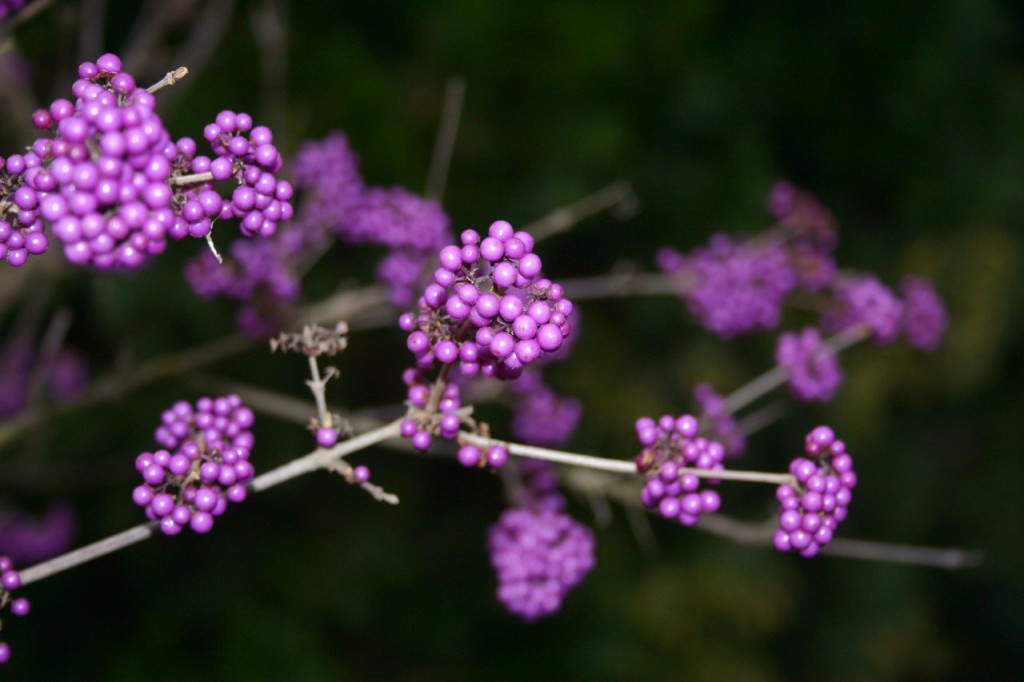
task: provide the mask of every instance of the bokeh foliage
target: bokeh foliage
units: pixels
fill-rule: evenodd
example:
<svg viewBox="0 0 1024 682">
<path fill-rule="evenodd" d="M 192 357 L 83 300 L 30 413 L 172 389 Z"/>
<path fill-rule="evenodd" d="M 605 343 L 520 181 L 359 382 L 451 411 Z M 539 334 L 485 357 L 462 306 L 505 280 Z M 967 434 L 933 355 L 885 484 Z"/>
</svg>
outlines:
<svg viewBox="0 0 1024 682">
<path fill-rule="evenodd" d="M 403 503 L 388 509 L 326 475 L 311 476 L 252 499 L 226 516 L 211 536 L 158 539 L 30 587 L 34 613 L 4 629 L 15 658 L 3 672 L 27 679 L 165 679 L 512 678 L 889 679 L 1008 678 L 1024 665 L 1024 581 L 1021 447 L 1024 443 L 1020 255 L 1024 214 L 1024 9 L 1009 0 L 944 0 L 932 3 L 679 2 L 406 2 L 281 4 L 285 49 L 275 54 L 252 33 L 263 2 L 238 2 L 217 49 L 165 111 L 172 134 L 196 134 L 222 108 L 245 110 L 277 125 L 284 148 L 343 129 L 361 155 L 368 183 L 423 188 L 446 78 L 461 74 L 468 88 L 445 204 L 457 230 L 502 218 L 521 224 L 620 177 L 632 183 L 642 205 L 631 219 L 601 216 L 543 244 L 546 267 L 556 278 L 600 274 L 627 260 L 646 270 L 663 243 L 689 250 L 715 231 L 752 232 L 766 226 L 762 198 L 780 176 L 813 190 L 838 216 L 842 265 L 874 271 L 892 285 L 907 270 L 934 277 L 953 314 L 948 343 L 933 356 L 892 348 L 857 347 L 842 359 L 849 379 L 831 407 L 790 407 L 784 420 L 752 438 L 751 465 L 778 469 L 813 424 L 827 420 L 844 436 L 863 473 L 846 533 L 865 539 L 981 549 L 983 566 L 958 572 L 828 558 L 803 561 L 655 522 L 656 550 L 640 545 L 620 509 L 598 533 L 598 567 L 551 620 L 523 626 L 498 605 L 482 539 L 503 505 L 499 480 L 378 448 L 359 456 Z M 583 303 L 582 338 L 571 361 L 550 371 L 557 389 L 584 398 L 585 418 L 573 445 L 581 451 L 627 457 L 636 449 L 630 425 L 637 415 L 691 410 L 690 390 L 701 379 L 728 391 L 768 366 L 772 339 L 752 337 L 725 346 L 694 325 L 674 298 Z M 0 451 L 0 492 L 37 508 L 56 495 L 75 503 L 84 543 L 140 521 L 129 499 L 132 456 L 149 445 L 157 415 L 172 401 L 223 378 L 244 381 L 303 397 L 302 362 L 254 348 L 201 376 L 175 376 L 113 403 L 70 413 Z M 180 279 L 180 264 L 201 245 L 176 245 L 152 267 L 128 277 L 37 267 L 29 284 L 0 271 L 0 302 L 18 295 L 0 330 L 25 306 L 67 306 L 74 314 L 71 336 L 100 370 L 173 352 L 232 331 L 231 308 L 195 298 Z M 105 13 L 88 40 L 118 52 L 129 38 L 140 3 L 60 2 L 13 33 L 27 67 L 8 55 L 5 67 L 41 100 L 66 90 L 73 77 L 84 13 Z M 333 402 L 350 408 L 398 402 L 404 350 L 397 328 L 356 335 L 341 361 Z M 309 273 L 312 296 L 324 296 L 344 281 L 368 281 L 377 252 L 335 252 Z M 294 425 L 265 418 L 257 427 L 256 462 L 268 468 L 309 449 L 310 436 Z M 726 488 L 725 510 L 756 520 L 770 511 L 769 489 Z M 160 77 L 190 29 L 186 24 L 155 45 L 143 83 Z M 27 143 L 7 117 L 0 126 L 4 155 Z M 575 516 L 594 518 L 586 499 L 575 499 Z M 286 78 L 274 81 L 266 61 L 285 64 Z"/>
</svg>

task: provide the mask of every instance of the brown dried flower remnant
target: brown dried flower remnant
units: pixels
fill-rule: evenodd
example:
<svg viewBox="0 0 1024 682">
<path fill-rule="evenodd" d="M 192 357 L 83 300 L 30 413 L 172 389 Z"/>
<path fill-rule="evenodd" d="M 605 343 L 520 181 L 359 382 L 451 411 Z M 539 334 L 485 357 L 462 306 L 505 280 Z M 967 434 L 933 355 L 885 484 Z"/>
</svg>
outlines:
<svg viewBox="0 0 1024 682">
<path fill-rule="evenodd" d="M 281 332 L 277 337 L 270 340 L 270 347 L 272 352 L 299 352 L 309 356 L 333 356 L 339 354 L 347 348 L 347 340 L 348 326 L 346 322 L 340 320 L 332 329 L 313 324 L 309 324 L 304 327 L 301 333 L 291 333 Z"/>
</svg>

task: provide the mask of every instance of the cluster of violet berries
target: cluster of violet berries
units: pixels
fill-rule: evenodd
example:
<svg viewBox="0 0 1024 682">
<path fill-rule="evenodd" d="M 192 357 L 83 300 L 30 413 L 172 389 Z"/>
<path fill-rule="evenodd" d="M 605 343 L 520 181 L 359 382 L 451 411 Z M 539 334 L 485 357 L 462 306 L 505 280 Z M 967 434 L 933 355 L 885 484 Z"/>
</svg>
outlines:
<svg viewBox="0 0 1024 682">
<path fill-rule="evenodd" d="M 777 490 L 777 498 L 781 504 L 778 529 L 773 536 L 774 547 L 783 552 L 794 551 L 805 557 L 814 557 L 831 539 L 838 524 L 846 518 L 854 487 L 857 481 L 852 458 L 846 451 L 844 442 L 836 438 L 832 428 L 820 426 L 812 430 L 805 439 L 805 457 L 796 457 L 788 468 L 796 482 L 780 485 Z"/>
<path fill-rule="evenodd" d="M 767 212 L 775 219 L 775 226 L 755 236 L 735 238 L 721 233 L 713 235 L 707 244 L 685 254 L 667 246 L 656 254 L 657 266 L 676 282 L 680 296 L 703 326 L 724 339 L 780 325 L 784 304 L 795 291 L 820 300 L 821 314 L 817 326 L 780 334 L 774 355 L 778 366 L 784 371 L 791 391 L 796 400 L 826 402 L 833 398 L 844 377 L 836 352 L 826 346 L 823 335 L 848 331 L 865 332 L 878 344 L 888 344 L 903 336 L 912 348 L 929 351 L 937 349 L 948 327 L 948 312 L 930 280 L 922 277 L 905 276 L 898 295 L 873 274 L 840 271 L 835 259 L 838 234 L 833 216 L 814 196 L 784 180 L 774 184 L 766 202 Z M 696 395 L 731 455 L 743 451 L 743 437 L 728 410 L 716 410 L 716 397 Z"/>
<path fill-rule="evenodd" d="M 681 282 L 682 295 L 691 312 L 709 330 L 723 338 L 729 338 L 756 330 L 773 328 L 779 324 L 785 297 L 798 286 L 798 280 L 784 243 L 776 239 L 736 239 L 720 233 L 712 236 L 707 245 L 685 255 L 669 247 L 662 248 L 657 257 L 658 267 Z"/>
<path fill-rule="evenodd" d="M 34 347 L 32 338 L 20 337 L 0 345 L 0 418 L 10 417 L 24 409 L 28 404 L 32 376 L 44 376 L 47 396 L 55 403 L 69 402 L 79 396 L 87 388 L 89 371 L 85 357 L 81 352 L 70 346 L 63 347 L 50 358 L 41 358 Z"/>
<path fill-rule="evenodd" d="M 377 278 L 386 287 L 391 302 L 398 306 L 406 306 L 415 301 L 423 271 L 432 256 L 453 238 L 449 218 L 438 201 L 419 196 L 399 186 L 389 187 L 367 186 L 359 172 L 359 162 L 345 135 L 335 131 L 323 140 L 308 141 L 301 146 L 292 163 L 296 186 L 308 193 L 297 218 L 304 223 L 323 226 L 346 243 L 358 245 L 367 244 L 386 246 L 390 251 L 377 265 Z"/>
<path fill-rule="evenodd" d="M 772 188 L 767 201 L 768 211 L 776 221 L 775 227 L 753 237 L 735 238 L 719 233 L 712 236 L 707 244 L 686 255 L 669 246 L 660 250 L 656 257 L 658 268 L 678 281 L 680 294 L 693 314 L 707 329 L 724 338 L 778 326 L 786 297 L 797 290 L 826 297 L 820 327 L 832 334 L 857 324 L 866 326 L 877 344 L 891 343 L 903 333 L 911 347 L 934 351 L 948 326 L 945 307 L 929 281 L 919 277 L 906 278 L 902 288 L 903 300 L 873 275 L 866 273 L 851 274 L 839 271 L 834 255 L 838 236 L 832 216 L 812 195 L 782 180 Z"/>
<path fill-rule="evenodd" d="M 145 481 L 134 489 L 132 496 L 134 502 L 145 509 L 147 517 L 159 523 L 161 531 L 168 535 L 177 535 L 188 524 L 196 533 L 207 533 L 212 529 L 215 517 L 222 515 L 230 502 L 239 503 L 247 497 L 246 483 L 253 478 L 254 469 L 248 458 L 254 441 L 250 428 L 254 421 L 253 413 L 236 394 L 216 398 L 202 397 L 194 405 L 181 400 L 164 412 L 154 437 L 163 449 L 139 454 L 134 465 Z"/>
<path fill-rule="evenodd" d="M 696 524 L 702 513 L 713 513 L 719 509 L 722 500 L 716 490 L 702 487 L 702 479 L 697 475 L 684 469 L 724 470 L 725 448 L 718 442 L 699 435 L 699 421 L 690 414 L 675 418 L 665 414 L 657 420 L 643 416 L 636 421 L 637 436 L 644 449 L 636 458 L 637 470 L 647 477 L 641 492 L 641 501 L 647 508 L 655 508 L 662 517 L 689 526 Z"/>
<path fill-rule="evenodd" d="M 278 229 L 271 239 L 235 239 L 227 250 L 228 256 L 222 264 L 210 250 L 203 250 L 187 262 L 184 268 L 184 278 L 196 294 L 204 298 L 227 297 L 243 304 L 236 316 L 237 326 L 250 338 L 266 338 L 280 329 L 288 308 L 301 294 L 300 272 L 330 245 L 332 238 L 327 224 L 356 200 L 362 187 L 355 158 L 351 153 L 344 136 L 338 135 L 321 142 L 305 142 L 289 164 L 296 189 L 323 188 L 308 193 L 298 210 L 293 209 L 291 201 L 280 203 L 278 186 L 283 196 L 293 194 L 291 185 L 275 180 L 274 199 L 258 198 L 253 208 L 270 207 L 274 201 L 279 201 L 282 214 L 292 216 L 287 229 Z M 243 142 L 235 142 L 230 132 L 238 132 L 240 118 L 244 128 L 251 123 L 243 114 L 236 114 L 232 122 L 229 112 L 220 112 L 215 123 L 204 131 L 211 134 L 221 131 L 213 140 L 216 148 L 230 153 L 232 144 L 238 152 L 255 136 L 259 140 L 266 139 L 264 130 L 250 131 L 248 141 L 241 135 Z M 232 201 L 247 207 L 251 193 L 260 189 L 243 184 L 245 171 L 240 185 L 232 192 Z M 216 166 L 219 174 L 230 160 L 220 156 L 216 159 L 202 161 L 200 166 Z M 351 187 L 348 179 L 358 179 L 358 187 Z M 236 166 L 245 161 L 237 160 L 231 165 Z M 233 202 L 231 212 L 239 209 Z"/>
<path fill-rule="evenodd" d="M 416 366 L 403 372 L 409 404 L 419 410 L 402 423 L 402 432 L 419 450 L 428 448 L 433 434 L 450 439 L 457 437 L 461 420 L 456 412 L 461 404 L 458 385 L 439 378 L 441 394 L 435 395 L 426 375 L 439 361 L 444 377 L 456 366 L 465 377 L 479 375 L 506 380 L 518 379 L 524 367 L 559 349 L 573 329 L 568 319 L 574 309 L 561 286 L 541 277 L 541 259 L 532 251 L 534 240 L 527 232 L 515 230 L 506 220 L 492 223 L 485 238 L 473 229 L 463 231 L 460 245 L 447 245 L 439 253 L 440 266 L 418 302 L 419 313 L 406 312 L 399 319 L 399 328 L 408 333 L 407 346 L 416 358 Z M 501 466 L 508 457 L 503 447 L 493 446 L 485 455 L 475 445 L 461 447 L 459 459 L 466 466 L 484 465 Z"/>
<path fill-rule="evenodd" d="M 498 577 L 497 599 L 511 612 L 529 622 L 551 615 L 558 610 L 567 594 L 578 585 L 595 565 L 593 532 L 564 512 L 565 500 L 558 490 L 558 479 L 553 467 L 545 462 L 526 460 L 520 466 L 524 485 L 516 505 L 502 512 L 498 520 L 488 531 L 487 544 L 492 565 Z"/>
<path fill-rule="evenodd" d="M 181 216 L 192 236 L 205 237 L 211 229 L 211 219 L 218 217 L 224 219 L 239 218 L 241 233 L 246 236 L 270 237 L 276 233 L 278 223 L 290 220 L 294 211 L 291 204 L 293 189 L 290 182 L 276 177 L 283 167 L 283 159 L 273 143 L 273 134 L 266 126 L 255 125 L 249 114 L 223 110 L 217 114 L 215 121 L 204 127 L 203 136 L 211 145 L 215 156 L 196 155 L 196 144 L 189 137 L 178 141 L 178 147 L 192 174 L 209 174 L 211 179 L 188 185 L 181 193 Z M 229 200 L 224 200 L 213 188 L 213 181 L 233 180 L 237 183 Z"/>
<path fill-rule="evenodd" d="M 7 18 L 22 10 L 27 3 L 27 0 L 0 0 L 0 21 Z"/>
<path fill-rule="evenodd" d="M 186 265 L 185 278 L 196 293 L 204 297 L 224 296 L 244 303 L 237 317 L 238 326 L 250 337 L 265 337 L 276 331 L 287 307 L 298 298 L 301 288 L 299 274 L 337 239 L 353 245 L 380 245 L 390 249 L 377 266 L 377 278 L 386 288 L 390 301 L 397 306 L 409 306 L 421 289 L 425 266 L 441 247 L 452 241 L 449 218 L 438 202 L 418 196 L 400 187 L 368 187 L 359 173 L 359 162 L 345 135 L 337 131 L 320 140 L 305 141 L 290 162 L 295 188 L 303 192 L 303 198 L 286 231 L 281 229 L 270 243 L 237 240 L 230 246 L 230 262 L 223 268 L 211 252 L 201 252 Z M 230 151 L 232 143 L 239 152 L 245 144 L 229 138 L 227 112 L 221 112 L 216 123 L 206 127 L 207 136 L 221 131 L 213 140 L 216 149 Z M 249 187 L 239 187 L 232 196 L 236 209 L 247 206 L 251 193 Z M 201 161 L 200 167 L 223 173 L 223 159 Z M 281 215 L 292 215 L 292 207 L 282 204 Z M 261 141 L 266 135 L 253 128 L 250 139 L 259 132 Z M 256 209 L 267 200 L 256 196 Z M 249 219 L 243 215 L 243 232 Z M 275 211 L 272 200 L 266 210 Z M 261 185 L 252 188 L 259 194 Z M 189 166 L 187 172 L 199 172 Z"/>
<path fill-rule="evenodd" d="M 31 564 L 51 558 L 65 551 L 71 546 L 76 534 L 76 520 L 74 512 L 70 504 L 64 501 L 52 503 L 40 516 L 12 504 L 10 499 L 0 498 L 0 554 L 6 554 L 14 562 Z"/>
<path fill-rule="evenodd" d="M 22 617 L 28 614 L 31 608 L 30 600 L 23 597 L 13 598 L 12 593 L 21 586 L 21 576 L 15 569 L 12 560 L 7 556 L 0 556 L 0 611 L 8 607 L 14 616 Z M 11 655 L 10 646 L 5 642 L 0 642 L 0 664 L 7 663 Z"/>
<path fill-rule="evenodd" d="M 795 398 L 799 400 L 825 402 L 830 401 L 842 382 L 843 372 L 836 353 L 825 345 L 817 328 L 808 326 L 798 332 L 786 332 L 780 335 L 776 346 L 775 357 L 777 365 L 786 371 L 790 388 Z"/>
<path fill-rule="evenodd" d="M 174 142 L 155 110 L 155 95 L 138 86 L 117 55 L 108 53 L 80 65 L 72 90 L 74 101 L 61 98 L 32 114 L 33 126 L 49 135 L 37 138 L 24 154 L 13 154 L 0 161 L 0 256 L 16 267 L 49 248 L 50 233 L 62 244 L 65 257 L 74 264 L 108 268 L 140 267 L 147 257 L 163 252 L 168 238 L 207 237 L 215 219 L 239 217 L 243 234 L 269 236 L 275 233 L 278 221 L 290 220 L 292 187 L 275 176 L 283 164 L 268 128 L 253 125 L 250 116 L 223 110 L 206 131 L 217 159 L 196 155 L 195 142 L 188 137 Z M 233 179 L 239 184 L 227 203 L 215 190 L 212 181 Z"/>
<path fill-rule="evenodd" d="M 506 220 L 491 223 L 486 238 L 474 230 L 465 230 L 461 236 L 461 245 L 446 245 L 439 253 L 440 266 L 418 302 L 420 312 L 402 314 L 399 326 L 408 333 L 407 346 L 416 358 L 418 369 L 427 370 L 437 361 L 445 365 L 457 364 L 463 375 L 470 376 L 481 374 L 502 379 L 517 379 L 524 367 L 559 349 L 572 330 L 568 318 L 574 308 L 560 285 L 540 277 L 542 262 L 532 251 L 534 240 L 528 233 L 515 230 Z"/>
<path fill-rule="evenodd" d="M 4 218 L 12 230 L 6 241 L 8 263 L 22 265 L 25 257 L 13 243 L 19 231 L 25 238 L 23 249 L 32 255 L 44 252 L 48 244 L 43 225 L 52 225 L 52 234 L 64 245 L 64 254 L 72 263 L 103 268 L 139 266 L 147 256 L 162 253 L 174 217 L 169 179 L 176 150 L 155 109 L 155 96 L 137 86 L 131 74 L 123 71 L 121 60 L 114 54 L 104 54 L 95 62 L 82 62 L 71 91 L 76 100 L 58 99 L 32 115 L 33 126 L 54 136 L 38 138 L 24 155 L 14 154 L 6 158 L 7 190 L 17 186 L 11 199 L 18 211 L 12 226 L 9 212 Z"/>
<path fill-rule="evenodd" d="M 444 383 L 438 402 L 431 410 L 432 386 L 420 369 L 408 368 L 403 372 L 403 380 L 407 387 L 407 400 L 415 410 L 400 423 L 400 432 L 403 437 L 411 439 L 412 446 L 421 451 L 429 449 L 435 434 L 445 439 L 452 440 L 457 439 L 463 419 L 457 412 L 462 407 L 460 386 L 452 382 Z M 506 448 L 495 443 L 485 450 L 474 444 L 466 443 L 459 447 L 456 460 L 465 467 L 482 467 L 501 468 L 508 460 L 509 455 Z"/>
<path fill-rule="evenodd" d="M 569 441 L 578 426 L 583 410 L 582 403 L 576 398 L 559 395 L 544 382 L 542 373 L 538 370 L 531 370 L 524 373 L 510 388 L 515 397 L 510 427 L 515 437 L 525 443 L 546 447 L 561 447 Z"/>
</svg>

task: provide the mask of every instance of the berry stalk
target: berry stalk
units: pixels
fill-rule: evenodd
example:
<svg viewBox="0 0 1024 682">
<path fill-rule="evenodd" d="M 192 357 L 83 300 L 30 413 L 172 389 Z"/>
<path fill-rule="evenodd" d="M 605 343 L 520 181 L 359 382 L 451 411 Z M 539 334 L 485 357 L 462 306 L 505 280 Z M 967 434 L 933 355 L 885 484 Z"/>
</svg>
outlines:
<svg viewBox="0 0 1024 682">
<path fill-rule="evenodd" d="M 782 367 L 776 366 L 739 388 L 724 399 L 726 408 L 729 412 L 734 413 L 771 391 L 786 383 L 789 373 Z M 842 330 L 824 341 L 823 346 L 828 348 L 837 353 L 871 337 L 871 330 L 866 324 L 856 324 Z"/>
</svg>

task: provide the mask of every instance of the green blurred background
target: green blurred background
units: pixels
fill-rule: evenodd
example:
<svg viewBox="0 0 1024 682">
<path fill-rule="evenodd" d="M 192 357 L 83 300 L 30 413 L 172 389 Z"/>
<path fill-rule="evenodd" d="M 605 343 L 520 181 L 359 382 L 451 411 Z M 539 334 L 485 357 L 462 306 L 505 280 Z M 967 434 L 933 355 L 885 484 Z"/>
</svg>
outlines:
<svg viewBox="0 0 1024 682">
<path fill-rule="evenodd" d="M 183 63 L 192 70 L 186 82 L 159 96 L 172 135 L 196 135 L 223 108 L 248 111 L 274 126 L 284 150 L 337 129 L 348 133 L 369 183 L 423 189 L 447 79 L 465 78 L 465 104 L 444 202 L 457 231 L 504 217 L 519 225 L 621 178 L 633 184 L 640 210 L 626 220 L 605 213 L 542 245 L 546 268 L 556 278 L 602 274 L 625 262 L 649 271 L 659 245 L 689 250 L 715 232 L 754 232 L 768 225 L 762 202 L 775 179 L 788 178 L 818 195 L 840 222 L 840 265 L 876 272 L 891 285 L 906 271 L 934 277 L 953 315 L 948 340 L 933 356 L 894 347 L 857 347 L 842 358 L 849 380 L 829 407 L 787 406 L 786 418 L 750 439 L 750 467 L 780 469 L 815 423 L 832 423 L 857 458 L 862 480 L 843 532 L 853 538 L 982 550 L 984 564 L 960 572 L 823 557 L 809 561 L 654 522 L 655 547 L 638 541 L 620 506 L 597 528 L 598 566 L 553 618 L 523 625 L 497 603 L 483 536 L 504 505 L 499 479 L 379 448 L 357 456 L 403 504 L 386 508 L 328 475 L 312 475 L 253 498 L 225 516 L 211 536 L 155 540 L 31 586 L 33 613 L 3 622 L 15 656 L 2 673 L 18 679 L 232 679 L 493 678 L 791 680 L 1015 679 L 1024 665 L 1022 402 L 1020 249 L 1024 216 L 1024 10 L 1019 3 L 978 0 L 747 3 L 702 1 L 513 3 L 466 0 L 444 3 L 56 2 L 11 33 L 21 57 L 7 52 L 0 137 L 6 155 L 27 142 L 23 124 L 11 118 L 23 96 L 47 101 L 68 90 L 78 61 L 137 45 L 126 66 L 144 84 Z M 676 298 L 586 302 L 576 355 L 548 372 L 552 385 L 586 403 L 574 449 L 625 459 L 636 450 L 631 424 L 638 415 L 693 410 L 689 392 L 700 379 L 730 391 L 769 365 L 773 339 L 764 335 L 724 344 L 694 325 Z M 196 397 L 209 381 L 238 380 L 304 398 L 303 361 L 254 348 L 209 370 L 162 380 L 119 401 L 65 414 L 0 450 L 0 494 L 33 510 L 62 497 L 77 509 L 80 542 L 92 541 L 141 521 L 130 499 L 133 455 L 149 446 L 159 412 L 179 397 Z M 233 308 L 196 299 L 180 279 L 180 266 L 198 244 L 178 244 L 149 268 L 132 275 L 90 274 L 59 267 L 57 253 L 22 277 L 0 272 L 5 335 L 24 306 L 72 311 L 71 341 L 87 352 L 97 374 L 230 334 Z M 330 398 L 350 409 L 399 402 L 405 350 L 397 328 L 354 334 Z M 310 273 L 308 297 L 324 296 L 344 282 L 369 281 L 378 252 L 362 249 L 334 252 Z M 307 450 L 312 440 L 300 426 L 266 417 L 257 426 L 256 464 L 267 469 Z M 771 514 L 770 488 L 726 488 L 725 511 L 754 521 Z M 165 11 L 163 29 L 140 39 L 140 19 Z M 591 524 L 596 516 L 587 499 L 573 498 L 573 515 Z M 507 411 L 484 411 L 503 435 Z"/>
</svg>

